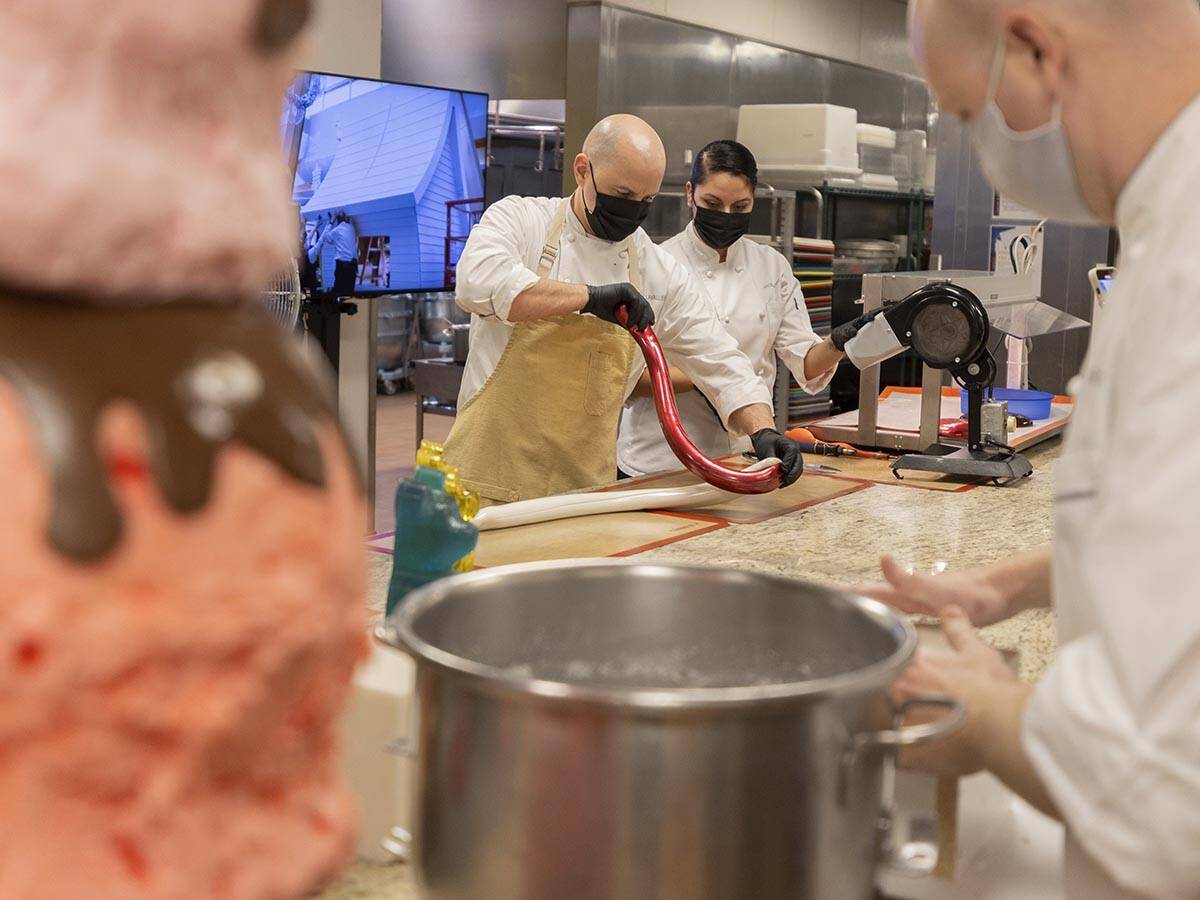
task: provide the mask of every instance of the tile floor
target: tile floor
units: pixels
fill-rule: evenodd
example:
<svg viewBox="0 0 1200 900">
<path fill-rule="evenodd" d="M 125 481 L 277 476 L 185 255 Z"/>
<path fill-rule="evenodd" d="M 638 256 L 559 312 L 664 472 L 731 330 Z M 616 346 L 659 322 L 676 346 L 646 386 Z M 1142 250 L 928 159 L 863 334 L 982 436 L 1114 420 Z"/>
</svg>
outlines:
<svg viewBox="0 0 1200 900">
<path fill-rule="evenodd" d="M 375 530 L 379 532 L 392 531 L 394 523 L 392 502 L 396 485 L 402 479 L 411 475 L 416 451 L 415 428 L 415 394 L 403 393 L 393 396 L 378 395 L 376 426 L 376 465 Z M 443 442 L 448 435 L 454 419 L 448 417 L 425 415 L 425 439 Z"/>
</svg>

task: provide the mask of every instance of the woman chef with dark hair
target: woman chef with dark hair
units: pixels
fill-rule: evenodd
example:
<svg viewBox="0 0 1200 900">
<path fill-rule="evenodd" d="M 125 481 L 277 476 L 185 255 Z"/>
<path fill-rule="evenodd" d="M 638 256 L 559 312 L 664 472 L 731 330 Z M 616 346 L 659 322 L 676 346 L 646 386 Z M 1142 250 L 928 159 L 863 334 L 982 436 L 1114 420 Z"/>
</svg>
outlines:
<svg viewBox="0 0 1200 900">
<path fill-rule="evenodd" d="M 773 248 L 746 238 L 757 187 L 757 164 L 750 150 L 738 142 L 723 140 L 710 143 L 696 156 L 686 192 L 693 219 L 683 231 L 662 246 L 689 270 L 705 288 L 719 318 L 771 392 L 775 386 L 777 353 L 805 391 L 814 394 L 828 387 L 848 341 L 857 333 L 860 321 L 838 327 L 829 339 L 814 334 L 800 285 L 793 275 L 792 262 Z M 680 467 L 664 438 L 650 393 L 648 375 L 644 376 L 623 410 L 618 450 L 618 467 L 623 475 L 637 476 Z M 675 385 L 680 413 L 687 433 L 704 453 L 713 458 L 751 450 L 749 440 L 727 433 L 706 398 L 672 364 L 672 380 Z"/>
</svg>

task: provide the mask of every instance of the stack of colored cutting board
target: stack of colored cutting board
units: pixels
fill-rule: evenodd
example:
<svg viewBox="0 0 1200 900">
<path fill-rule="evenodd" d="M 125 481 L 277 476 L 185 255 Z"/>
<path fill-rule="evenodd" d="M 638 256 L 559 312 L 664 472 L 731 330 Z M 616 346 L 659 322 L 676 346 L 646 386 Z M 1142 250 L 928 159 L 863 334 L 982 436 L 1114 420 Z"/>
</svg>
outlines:
<svg viewBox="0 0 1200 900">
<path fill-rule="evenodd" d="M 833 261 L 834 245 L 832 241 L 798 237 L 794 239 L 793 258 L 793 270 L 802 287 L 811 322 L 816 333 L 822 336 L 829 335 L 832 323 Z M 806 394 L 793 379 L 790 384 L 788 411 L 789 425 L 804 422 L 815 416 L 827 416 L 832 408 L 829 390 L 813 395 Z"/>
</svg>

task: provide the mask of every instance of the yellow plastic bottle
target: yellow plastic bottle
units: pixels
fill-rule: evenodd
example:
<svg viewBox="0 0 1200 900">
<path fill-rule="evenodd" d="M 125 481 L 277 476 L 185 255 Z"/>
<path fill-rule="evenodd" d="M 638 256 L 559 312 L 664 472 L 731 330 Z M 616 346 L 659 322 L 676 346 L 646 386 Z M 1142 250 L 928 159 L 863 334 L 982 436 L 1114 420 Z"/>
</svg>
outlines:
<svg viewBox="0 0 1200 900">
<path fill-rule="evenodd" d="M 444 489 L 447 494 L 454 498 L 463 520 L 469 522 L 478 514 L 480 506 L 477 495 L 463 487 L 458 477 L 457 471 L 446 463 L 444 446 L 424 439 L 417 451 L 416 465 L 434 469 L 442 473 L 444 480 Z M 454 571 L 461 572 L 473 571 L 474 555 L 473 551 L 454 565 Z"/>
</svg>

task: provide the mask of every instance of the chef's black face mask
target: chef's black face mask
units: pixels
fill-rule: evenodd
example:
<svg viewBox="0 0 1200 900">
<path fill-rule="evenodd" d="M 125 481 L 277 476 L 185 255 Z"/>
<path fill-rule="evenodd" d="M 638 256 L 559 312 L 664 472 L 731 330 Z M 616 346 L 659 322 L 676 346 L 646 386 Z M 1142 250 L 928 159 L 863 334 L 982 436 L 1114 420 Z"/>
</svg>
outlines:
<svg viewBox="0 0 1200 900">
<path fill-rule="evenodd" d="M 617 242 L 625 240 L 639 228 L 648 216 L 651 201 L 639 201 L 601 193 L 596 186 L 594 170 L 589 159 L 589 165 L 596 194 L 595 209 L 588 211 L 585 199 L 583 204 L 589 225 L 596 236 L 606 241 Z"/>
<path fill-rule="evenodd" d="M 751 216 L 749 213 L 729 213 L 700 206 L 697 205 L 694 220 L 696 231 L 705 244 L 717 250 L 724 250 L 733 244 L 747 233 L 749 229 Z"/>
</svg>

